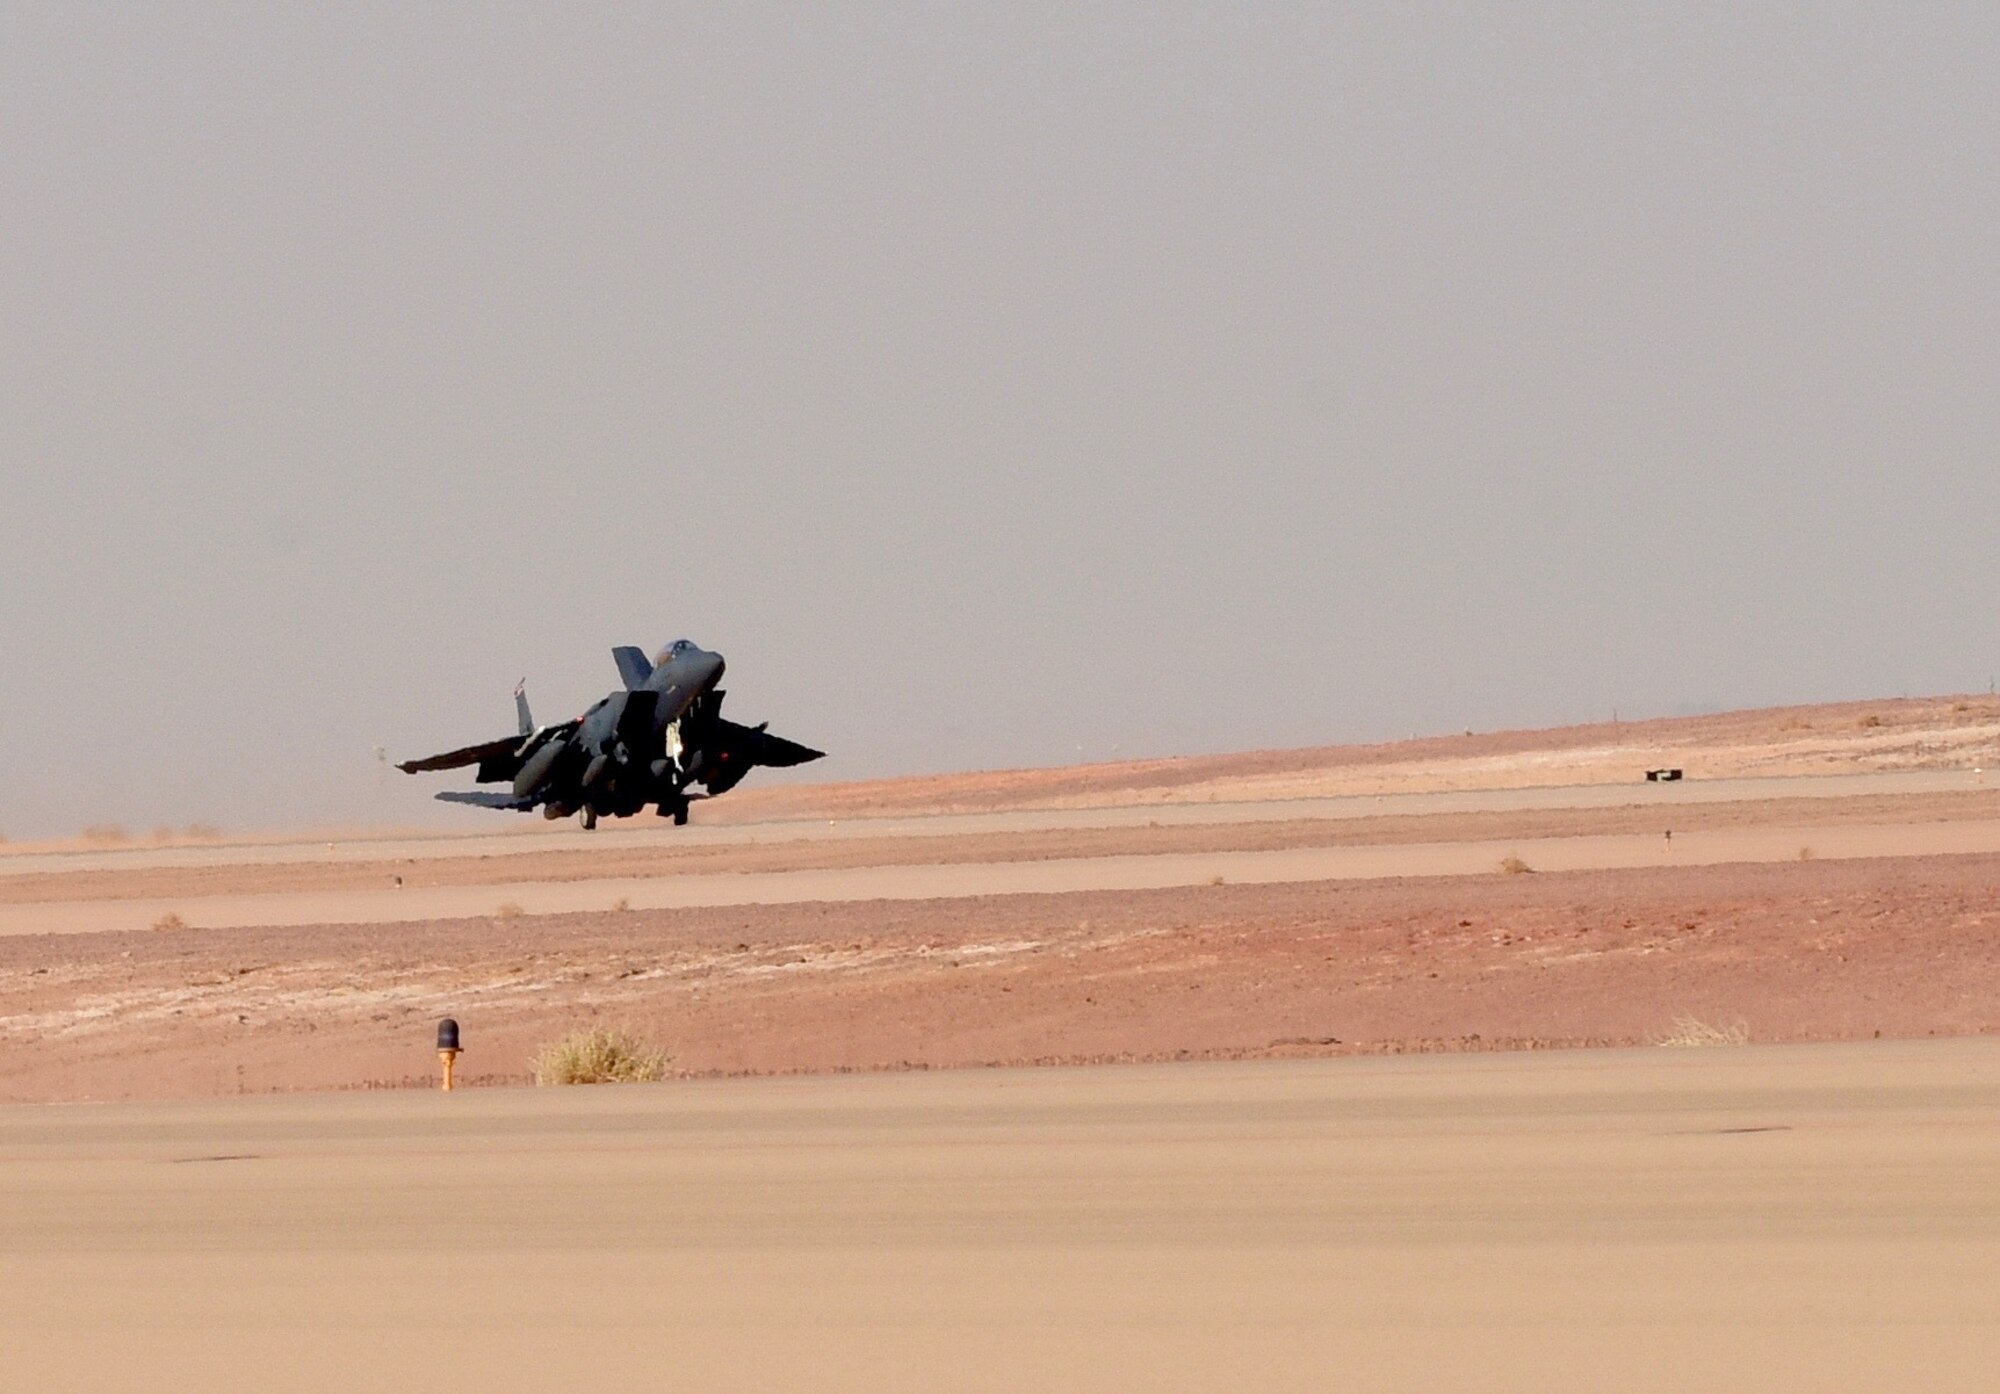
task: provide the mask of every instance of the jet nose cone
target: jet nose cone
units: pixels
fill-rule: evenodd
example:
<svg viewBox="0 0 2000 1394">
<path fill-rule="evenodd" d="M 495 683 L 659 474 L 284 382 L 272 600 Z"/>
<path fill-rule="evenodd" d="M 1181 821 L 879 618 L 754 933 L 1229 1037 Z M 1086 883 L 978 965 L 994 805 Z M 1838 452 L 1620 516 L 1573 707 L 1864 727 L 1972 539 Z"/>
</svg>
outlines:
<svg viewBox="0 0 2000 1394">
<path fill-rule="evenodd" d="M 721 678 L 726 668 L 725 659 L 718 653 L 704 651 L 701 656 L 701 681 L 703 686 L 711 686 Z"/>
</svg>

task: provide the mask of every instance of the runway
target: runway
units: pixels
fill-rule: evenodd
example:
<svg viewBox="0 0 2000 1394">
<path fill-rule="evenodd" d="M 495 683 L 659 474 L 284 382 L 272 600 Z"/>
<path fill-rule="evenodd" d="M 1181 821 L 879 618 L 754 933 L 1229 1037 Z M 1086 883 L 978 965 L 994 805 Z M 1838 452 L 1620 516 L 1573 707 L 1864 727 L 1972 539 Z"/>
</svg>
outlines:
<svg viewBox="0 0 2000 1394">
<path fill-rule="evenodd" d="M 1986 1389 L 2000 1357 L 2000 1044 L 1964 1041 L 1681 1051 L 1646 1050 L 686 1083 L 593 1090 L 325 1095 L 169 1105 L 0 1108 L 0 1348 L 11 1387 L 126 1390 L 136 1368 L 160 1388 L 540 1390 L 588 1385 L 709 1389 L 1813 1390 Z"/>
</svg>

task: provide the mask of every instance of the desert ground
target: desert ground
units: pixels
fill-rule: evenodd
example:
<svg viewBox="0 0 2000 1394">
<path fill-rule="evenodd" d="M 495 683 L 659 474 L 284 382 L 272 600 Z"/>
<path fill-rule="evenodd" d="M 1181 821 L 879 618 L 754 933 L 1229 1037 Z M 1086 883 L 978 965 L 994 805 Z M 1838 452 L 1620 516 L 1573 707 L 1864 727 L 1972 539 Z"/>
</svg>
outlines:
<svg viewBox="0 0 2000 1394">
<path fill-rule="evenodd" d="M 593 1089 L 374 1093 L 0 1112 L 0 1364 L 14 1389 L 535 1390 L 576 1387 L 867 1390 L 1987 1390 L 2000 1350 L 1992 1277 L 2000 1230 L 2000 1047 L 1986 1040 L 1672 1050 L 1649 1049 L 706 1081 Z"/>
<path fill-rule="evenodd" d="M 1096 767 L 753 790 L 699 808 L 690 828 L 468 819 L 461 829 L 356 829 L 0 845 L 0 1370 L 23 1389 L 260 1383 L 274 1388 L 557 1387 L 577 1375 L 704 1388 L 1983 1388 L 2000 1346 L 1990 1280 L 2000 1248 L 2000 778 L 2000 700 L 1962 697 Z M 538 1044 L 586 1025 L 621 1027 L 671 1052 L 666 1082 L 586 1091 L 524 1088 Z M 436 1092 L 433 1029 L 448 1014 L 464 1027 L 457 1093 Z"/>
<path fill-rule="evenodd" d="M 682 1076 L 1640 1044 L 1672 1033 L 1684 1017 L 1768 1043 L 1977 1034 L 2000 1029 L 2000 699 L 1961 697 L 1111 766 L 746 791 L 704 806 L 687 829 L 644 818 L 583 833 L 573 824 L 470 814 L 463 829 L 0 846 L 0 1101 L 134 1100 L 412 1085 L 431 1077 L 434 1020 L 460 1019 L 473 1083 L 524 1083 L 535 1046 L 578 1025 L 618 1025 L 659 1044 Z M 1679 783 L 1646 783 L 1645 769 L 1682 767 Z"/>
</svg>

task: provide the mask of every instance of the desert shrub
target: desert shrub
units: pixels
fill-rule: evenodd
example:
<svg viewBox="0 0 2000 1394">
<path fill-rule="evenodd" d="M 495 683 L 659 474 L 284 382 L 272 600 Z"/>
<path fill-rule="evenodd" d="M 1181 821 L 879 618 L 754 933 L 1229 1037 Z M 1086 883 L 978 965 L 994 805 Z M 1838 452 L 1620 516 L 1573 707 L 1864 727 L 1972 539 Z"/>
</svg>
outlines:
<svg viewBox="0 0 2000 1394">
<path fill-rule="evenodd" d="M 221 838 L 221 829 L 215 824 L 198 822 L 187 825 L 184 835 L 188 840 L 199 841 L 215 841 Z"/>
<path fill-rule="evenodd" d="M 113 824 L 92 824 L 84 827 L 81 832 L 82 838 L 87 841 L 105 843 L 122 843 L 130 840 L 130 835 L 127 829 L 121 825 Z"/>
<path fill-rule="evenodd" d="M 1884 725 L 1883 718 L 1877 714 L 1869 714 L 1861 719 L 1858 724 L 1861 728 L 1878 728 Z"/>
<path fill-rule="evenodd" d="M 1721 1026 L 1711 1025 L 1691 1016 L 1676 1016 L 1670 1029 L 1649 1038 L 1650 1043 L 1657 1046 L 1683 1048 L 1734 1045 L 1740 1045 L 1749 1041 L 1749 1031 L 1746 1023 L 1739 1021 Z"/>
<path fill-rule="evenodd" d="M 494 914 L 496 918 L 509 919 L 521 916 L 524 912 L 522 907 L 517 903 L 511 902 L 505 902 L 496 907 Z"/>
<path fill-rule="evenodd" d="M 1523 874 L 1532 872 L 1533 868 L 1517 855 L 1510 854 L 1499 862 L 1499 868 L 1504 874 Z"/>
<path fill-rule="evenodd" d="M 168 912 L 153 923 L 152 928 L 157 931 L 173 931 L 183 929 L 187 927 L 185 920 L 175 912 Z"/>
<path fill-rule="evenodd" d="M 1813 860 L 1816 854 L 1811 846 L 1807 845 L 1799 848 L 1796 855 L 1798 861 L 1808 861 Z"/>
<path fill-rule="evenodd" d="M 669 1057 L 618 1030 L 594 1028 L 574 1032 L 542 1047 L 530 1061 L 536 1085 L 564 1085 L 655 1081 L 662 1077 Z"/>
</svg>

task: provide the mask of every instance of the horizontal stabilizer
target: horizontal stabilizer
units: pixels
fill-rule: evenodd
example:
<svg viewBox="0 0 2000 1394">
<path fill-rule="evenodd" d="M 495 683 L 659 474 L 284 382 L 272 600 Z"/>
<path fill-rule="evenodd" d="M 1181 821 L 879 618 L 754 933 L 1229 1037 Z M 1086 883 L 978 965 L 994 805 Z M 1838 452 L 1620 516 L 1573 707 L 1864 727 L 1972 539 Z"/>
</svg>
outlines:
<svg viewBox="0 0 2000 1394">
<path fill-rule="evenodd" d="M 477 791 L 444 791 L 434 796 L 437 800 L 495 809 L 517 811 L 528 811 L 537 806 L 535 801 L 497 792 Z"/>
</svg>

